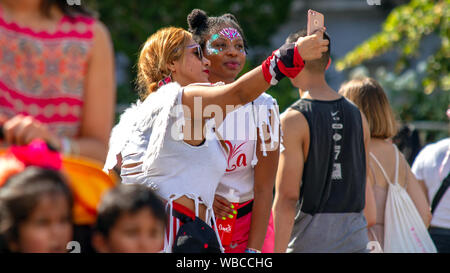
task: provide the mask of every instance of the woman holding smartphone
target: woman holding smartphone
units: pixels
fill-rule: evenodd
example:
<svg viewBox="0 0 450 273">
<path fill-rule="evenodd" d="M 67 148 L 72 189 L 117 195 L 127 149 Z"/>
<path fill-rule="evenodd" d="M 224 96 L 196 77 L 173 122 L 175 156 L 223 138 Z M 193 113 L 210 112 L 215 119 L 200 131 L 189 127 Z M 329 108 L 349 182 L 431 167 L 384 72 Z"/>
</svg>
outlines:
<svg viewBox="0 0 450 273">
<path fill-rule="evenodd" d="M 214 119 L 220 112 L 224 113 L 227 105 L 243 105 L 255 99 L 268 88 L 286 75 L 291 77 L 298 74 L 304 65 L 303 60 L 318 59 L 327 48 L 328 42 L 323 40 L 320 33 L 300 39 L 296 44 L 286 45 L 257 67 L 231 84 L 223 85 L 211 85 L 208 80 L 210 63 L 203 55 L 201 48 L 192 38 L 191 34 L 183 29 L 170 27 L 161 29 L 149 37 L 142 47 L 138 62 L 138 81 L 141 91 L 141 100 L 122 115 L 120 122 L 113 130 L 105 169 L 111 170 L 120 158 L 122 182 L 128 184 L 138 183 L 146 185 L 154 189 L 156 193 L 166 201 L 170 216 L 164 248 L 164 252 L 172 252 L 182 240 L 175 240 L 179 229 L 187 222 L 181 219 L 189 218 L 202 221 L 209 227 L 198 233 L 211 232 L 210 226 L 214 221 L 214 213 L 212 207 L 217 186 L 226 168 L 226 155 L 223 141 L 219 140 L 213 128 Z M 205 250 L 194 250 L 195 252 L 208 251 L 209 245 L 205 244 Z M 215 116 L 211 112 L 211 106 L 215 106 Z M 218 240 L 217 227 L 215 232 Z"/>
<path fill-rule="evenodd" d="M 220 219 L 225 220 L 236 217 L 235 223 L 232 232 L 231 242 L 224 246 L 227 253 L 260 252 L 273 252 L 273 240 L 271 236 L 273 229 L 267 229 L 271 212 L 274 181 L 278 163 L 280 135 L 279 130 L 279 113 L 276 100 L 264 92 L 256 99 L 228 114 L 224 122 L 218 130 L 223 137 L 229 149 L 226 171 L 217 188 L 214 204 L 215 215 Z M 189 29 L 194 35 L 194 39 L 199 42 L 206 57 L 211 61 L 209 82 L 222 82 L 229 84 L 235 81 L 245 64 L 247 46 L 244 34 L 236 18 L 229 13 L 218 17 L 208 17 L 204 11 L 195 9 L 188 16 Z M 226 197 L 232 191 L 239 204 L 236 208 Z"/>
</svg>

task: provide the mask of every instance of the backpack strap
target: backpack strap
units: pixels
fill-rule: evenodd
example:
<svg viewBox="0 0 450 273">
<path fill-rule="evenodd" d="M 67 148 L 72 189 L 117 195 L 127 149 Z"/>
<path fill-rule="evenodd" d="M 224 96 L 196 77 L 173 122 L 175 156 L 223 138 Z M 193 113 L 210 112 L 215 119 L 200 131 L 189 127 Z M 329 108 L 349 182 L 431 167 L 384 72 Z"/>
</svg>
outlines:
<svg viewBox="0 0 450 273">
<path fill-rule="evenodd" d="M 371 152 L 369 152 L 369 154 L 378 166 L 379 168 L 382 172 L 387 182 L 394 185 L 399 184 L 398 182 L 399 164 L 399 152 L 395 145 L 393 144 L 394 149 L 395 153 L 395 170 L 394 181 L 392 182 L 384 169 L 382 165 L 378 160 L 375 155 Z"/>
<path fill-rule="evenodd" d="M 395 171 L 394 184 L 398 184 L 399 165 L 399 150 L 398 150 L 396 145 L 394 144 L 392 144 L 394 148 L 396 156 L 396 164 Z"/>
<path fill-rule="evenodd" d="M 434 197 L 432 201 L 431 209 L 431 213 L 433 214 L 437 206 L 441 200 L 445 193 L 448 188 L 449 188 L 450 184 L 450 173 L 449 173 L 446 178 L 445 178 L 441 184 L 441 185 Z"/>
<path fill-rule="evenodd" d="M 389 184 L 393 184 L 389 178 L 389 177 L 385 171 L 382 165 L 381 164 L 372 152 L 369 152 L 369 154 L 372 158 L 376 164 L 382 172 L 383 175 L 388 183 Z"/>
</svg>

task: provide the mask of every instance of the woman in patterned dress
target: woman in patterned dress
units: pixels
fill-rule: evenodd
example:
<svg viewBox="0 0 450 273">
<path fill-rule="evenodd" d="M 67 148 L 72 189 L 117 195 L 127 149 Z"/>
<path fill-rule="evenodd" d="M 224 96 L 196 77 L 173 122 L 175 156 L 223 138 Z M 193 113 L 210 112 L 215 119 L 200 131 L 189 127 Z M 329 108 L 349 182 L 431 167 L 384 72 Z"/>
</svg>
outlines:
<svg viewBox="0 0 450 273">
<path fill-rule="evenodd" d="M 113 122 L 115 94 L 115 88 L 112 44 L 106 27 L 80 6 L 75 5 L 71 6 L 64 0 L 0 0 L 0 124 L 3 128 L 4 139 L 0 145 L 24 145 L 37 138 L 43 139 L 50 145 L 66 154 L 80 155 L 103 161 L 106 155 L 108 138 Z"/>
</svg>

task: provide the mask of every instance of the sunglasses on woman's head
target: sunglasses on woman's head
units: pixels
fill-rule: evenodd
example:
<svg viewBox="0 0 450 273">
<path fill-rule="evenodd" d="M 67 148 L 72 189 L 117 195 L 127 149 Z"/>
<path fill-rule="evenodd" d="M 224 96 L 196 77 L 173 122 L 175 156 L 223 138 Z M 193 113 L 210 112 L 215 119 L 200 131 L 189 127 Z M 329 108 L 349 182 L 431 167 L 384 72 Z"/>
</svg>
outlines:
<svg viewBox="0 0 450 273">
<path fill-rule="evenodd" d="M 185 48 L 191 49 L 192 48 L 196 48 L 196 50 L 197 51 L 193 52 L 199 59 L 201 62 L 203 59 L 203 53 L 201 48 L 199 44 L 192 44 L 194 45 L 190 45 Z"/>
</svg>

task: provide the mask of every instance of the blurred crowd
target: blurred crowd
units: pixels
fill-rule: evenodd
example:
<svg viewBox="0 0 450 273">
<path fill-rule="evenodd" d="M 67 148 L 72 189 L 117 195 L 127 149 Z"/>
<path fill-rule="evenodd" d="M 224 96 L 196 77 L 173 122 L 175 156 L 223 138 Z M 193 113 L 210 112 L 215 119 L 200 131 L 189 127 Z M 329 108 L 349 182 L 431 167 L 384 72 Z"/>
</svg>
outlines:
<svg viewBox="0 0 450 273">
<path fill-rule="evenodd" d="M 243 30 L 232 13 L 213 17 L 196 8 L 187 17 L 189 30 L 166 28 L 154 34 L 143 44 L 137 64 L 140 100 L 126 112 L 113 130 L 115 99 L 114 59 L 113 46 L 106 26 L 81 5 L 70 6 L 59 0 L 0 0 L 0 253 L 112 252 L 204 252 L 249 253 L 270 252 L 450 252 L 450 137 L 422 147 L 416 134 L 398 129 L 394 113 L 382 86 L 372 78 L 360 78 L 344 83 L 337 92 L 327 85 L 324 74 L 330 64 L 331 37 L 325 31 L 320 38 L 302 31 L 290 34 L 284 45 L 258 68 L 237 79 L 245 64 L 248 47 Z M 226 114 L 224 124 L 206 125 L 201 140 L 170 141 L 166 139 L 172 120 L 164 121 L 163 114 L 180 101 L 187 102 L 195 96 L 202 96 L 205 104 L 244 104 L 237 110 Z M 298 90 L 300 99 L 280 115 L 275 99 L 262 92 L 286 76 Z M 230 125 L 239 132 L 254 132 L 255 137 L 237 138 L 227 131 Z M 157 96 L 163 91 L 170 96 L 173 89 L 172 105 Z M 224 83 L 198 87 L 190 86 L 197 82 Z M 192 123 L 185 113 L 183 128 Z M 306 54 L 320 49 L 319 58 Z M 157 130 L 162 130 L 163 136 L 158 143 Z M 254 114 L 238 116 L 245 109 Z M 234 88 L 250 93 L 241 96 Z"/>
</svg>

